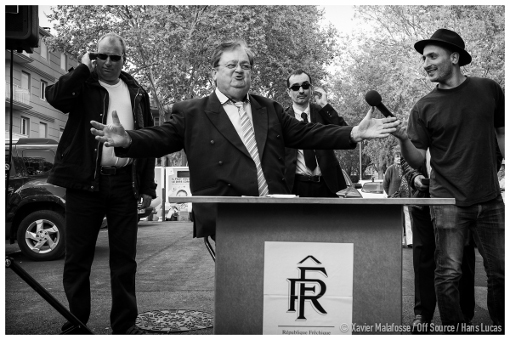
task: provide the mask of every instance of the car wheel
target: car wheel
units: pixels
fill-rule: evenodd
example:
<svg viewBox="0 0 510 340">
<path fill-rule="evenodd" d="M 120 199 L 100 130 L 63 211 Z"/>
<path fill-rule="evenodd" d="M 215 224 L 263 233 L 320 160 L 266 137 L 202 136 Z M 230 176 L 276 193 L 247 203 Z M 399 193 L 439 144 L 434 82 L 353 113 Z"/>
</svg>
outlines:
<svg viewBox="0 0 510 340">
<path fill-rule="evenodd" d="M 65 217 L 55 211 L 47 210 L 33 212 L 22 220 L 17 232 L 17 239 L 19 247 L 23 254 L 35 261 L 45 261 L 54 260 L 61 257 L 65 251 Z"/>
</svg>

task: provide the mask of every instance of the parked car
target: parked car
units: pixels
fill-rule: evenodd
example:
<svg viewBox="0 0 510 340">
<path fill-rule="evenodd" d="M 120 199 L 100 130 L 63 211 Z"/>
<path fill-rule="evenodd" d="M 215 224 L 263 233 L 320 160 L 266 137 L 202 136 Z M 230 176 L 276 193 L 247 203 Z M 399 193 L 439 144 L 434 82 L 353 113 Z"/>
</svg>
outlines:
<svg viewBox="0 0 510 340">
<path fill-rule="evenodd" d="M 383 180 L 377 180 L 373 178 L 370 180 L 366 180 L 358 182 L 355 186 L 359 191 L 363 198 L 387 198 L 387 195 L 383 187 Z"/>
<path fill-rule="evenodd" d="M 47 177 L 54 164 L 55 154 L 58 144 L 54 139 L 40 139 L 22 138 L 12 145 L 12 158 L 9 164 L 9 144 L 5 144 L 5 160 L 6 180 L 9 173 L 9 181 L 6 194 L 6 236 L 12 245 L 16 240 L 22 253 L 33 260 L 53 260 L 63 256 L 65 249 L 64 238 L 65 232 L 65 189 L 51 184 L 47 183 Z"/>
<path fill-rule="evenodd" d="M 58 142 L 52 139 L 38 138 L 20 138 L 17 142 L 13 142 L 11 162 L 9 164 L 9 144 L 5 144 L 5 160 L 6 180 L 9 173 L 9 183 L 6 192 L 6 236 L 12 245 L 17 240 L 21 252 L 30 259 L 37 261 L 45 261 L 58 259 L 65 254 L 65 199 L 66 189 L 46 182 L 53 165 Z M 150 207 L 145 209 L 138 209 L 139 219 L 149 216 L 154 208 Z M 106 227 L 106 220 L 103 225 Z"/>
</svg>

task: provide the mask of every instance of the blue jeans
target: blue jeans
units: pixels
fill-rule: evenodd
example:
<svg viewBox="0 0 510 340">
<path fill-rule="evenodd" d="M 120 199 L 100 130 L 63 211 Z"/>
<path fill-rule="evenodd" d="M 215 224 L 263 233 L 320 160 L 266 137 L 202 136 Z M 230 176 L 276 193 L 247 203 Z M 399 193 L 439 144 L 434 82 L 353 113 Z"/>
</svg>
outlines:
<svg viewBox="0 0 510 340">
<path fill-rule="evenodd" d="M 431 206 L 431 212 L 434 228 L 436 246 L 435 255 L 436 268 L 435 273 L 435 287 L 441 320 L 444 325 L 455 325 L 465 322 L 459 300 L 459 281 L 462 274 L 461 270 L 464 246 L 468 241 L 471 233 L 480 253 L 483 258 L 483 262 L 488 279 L 488 286 L 487 303 L 490 316 L 495 325 L 504 325 L 504 301 L 505 297 L 504 288 L 505 245 L 504 204 L 501 196 L 493 200 L 467 207 L 451 206 Z"/>
</svg>

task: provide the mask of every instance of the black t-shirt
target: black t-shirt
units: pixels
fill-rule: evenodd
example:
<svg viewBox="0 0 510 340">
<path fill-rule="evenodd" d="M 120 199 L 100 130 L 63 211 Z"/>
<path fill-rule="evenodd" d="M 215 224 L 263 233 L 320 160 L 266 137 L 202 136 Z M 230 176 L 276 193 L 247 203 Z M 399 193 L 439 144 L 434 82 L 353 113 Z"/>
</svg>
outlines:
<svg viewBox="0 0 510 340">
<path fill-rule="evenodd" d="M 430 175 L 430 196 L 436 198 L 455 198 L 457 206 L 465 206 L 485 202 L 495 198 L 499 193 L 499 184 L 497 178 L 497 172 L 495 128 L 504 127 L 504 94 L 499 84 L 487 78 L 468 77 L 462 84 L 455 88 L 446 90 L 436 88 L 416 103 L 412 110 L 409 121 L 407 133 L 414 145 L 420 149 L 430 149 L 432 171 Z"/>
</svg>

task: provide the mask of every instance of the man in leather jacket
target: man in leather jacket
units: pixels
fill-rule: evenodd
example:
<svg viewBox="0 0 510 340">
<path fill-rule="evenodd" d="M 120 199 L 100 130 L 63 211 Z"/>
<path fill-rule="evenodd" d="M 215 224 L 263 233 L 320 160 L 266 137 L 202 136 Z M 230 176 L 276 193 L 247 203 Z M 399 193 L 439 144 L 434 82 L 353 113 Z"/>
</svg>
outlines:
<svg viewBox="0 0 510 340">
<path fill-rule="evenodd" d="M 111 313 L 111 326 L 114 334 L 136 334 L 140 332 L 134 325 L 138 313 L 135 290 L 137 227 L 137 206 L 139 199 L 143 200 L 142 207 L 149 207 L 152 198 L 156 197 L 154 177 L 155 158 L 134 159 L 117 157 L 111 149 L 96 141 L 90 132 L 90 121 L 95 120 L 110 124 L 112 112 L 116 112 L 122 121 L 134 130 L 153 125 L 148 94 L 130 75 L 121 70 L 127 59 L 123 38 L 110 32 L 98 40 L 98 53 L 86 53 L 81 59 L 82 64 L 64 76 L 46 90 L 46 98 L 52 106 L 70 115 L 58 147 L 54 166 L 47 182 L 66 188 L 66 252 L 63 281 L 71 312 L 86 325 L 90 316 L 91 302 L 89 277 L 94 256 L 95 245 L 102 220 L 106 216 L 108 227 L 110 254 L 112 308 Z M 68 322 L 62 328 L 63 333 L 82 333 Z"/>
</svg>

